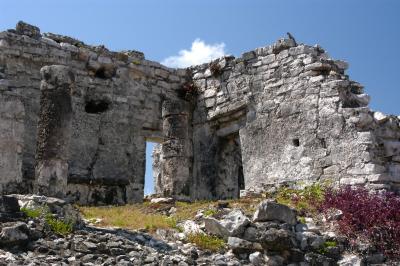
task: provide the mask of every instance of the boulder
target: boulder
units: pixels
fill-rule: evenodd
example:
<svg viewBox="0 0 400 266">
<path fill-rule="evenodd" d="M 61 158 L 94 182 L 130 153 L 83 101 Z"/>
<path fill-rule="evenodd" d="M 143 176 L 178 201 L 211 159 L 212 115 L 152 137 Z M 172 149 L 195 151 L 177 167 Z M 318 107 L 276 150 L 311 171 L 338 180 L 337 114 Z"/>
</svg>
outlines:
<svg viewBox="0 0 400 266">
<path fill-rule="evenodd" d="M 319 233 L 319 227 L 317 226 L 312 218 L 307 218 L 309 217 L 305 218 L 306 223 L 306 227 L 307 227 L 306 231 L 310 231 L 312 232 Z"/>
<path fill-rule="evenodd" d="M 172 203 L 174 202 L 174 199 L 172 198 L 152 198 L 150 202 L 155 204 L 160 203 L 165 203 L 163 204 Z"/>
<path fill-rule="evenodd" d="M 177 225 L 182 228 L 185 235 L 192 234 L 204 233 L 200 228 L 200 226 L 196 223 L 190 220 L 187 220 L 180 223 Z"/>
<path fill-rule="evenodd" d="M 266 231 L 261 233 L 261 236 L 259 240 L 264 249 L 274 251 L 279 251 L 286 250 L 290 249 L 296 245 L 296 243 L 294 237 L 290 232 L 283 229 L 282 229 L 271 228 Z"/>
<path fill-rule="evenodd" d="M 376 254 L 371 254 L 365 257 L 365 262 L 368 264 L 376 264 L 383 263 L 386 259 L 385 255 L 381 253 L 374 253 Z"/>
<path fill-rule="evenodd" d="M 281 266 L 286 265 L 285 262 L 285 258 L 282 258 L 284 257 L 277 255 L 273 255 L 275 256 L 265 256 L 265 264 L 263 265 L 274 266 Z"/>
<path fill-rule="evenodd" d="M 11 196 L 0 196 L 0 222 L 9 222 L 24 217 L 24 213 L 20 212 L 20 208 L 18 202 L 18 201 L 15 197 Z"/>
<path fill-rule="evenodd" d="M 309 249 L 311 244 L 314 243 L 313 245 L 316 249 L 317 248 L 319 247 L 319 243 L 324 242 L 324 238 L 314 232 L 308 231 L 304 231 L 306 232 L 297 232 L 296 234 L 296 238 L 297 240 L 300 244 L 300 248 L 303 250 L 307 250 Z"/>
<path fill-rule="evenodd" d="M 228 242 L 227 240 L 228 247 L 232 249 L 233 253 L 238 254 L 243 254 L 243 253 L 247 254 L 252 252 L 256 250 L 262 250 L 262 246 L 257 243 L 253 243 L 243 239 L 235 237 L 228 237 Z"/>
<path fill-rule="evenodd" d="M 263 222 L 275 220 L 282 222 L 287 223 L 291 225 L 295 225 L 297 222 L 296 216 L 296 212 L 292 209 L 285 205 L 280 204 L 273 201 L 267 200 L 262 202 L 261 202 L 253 217 L 253 222 Z"/>
<path fill-rule="evenodd" d="M 20 210 L 20 206 L 19 206 L 17 198 L 16 198 L 12 196 L 0 196 L 0 213 L 10 213 L 19 212 Z"/>
<path fill-rule="evenodd" d="M 344 254 L 341 259 L 337 262 L 337 265 L 342 266 L 361 266 L 362 264 L 362 259 L 356 255 L 352 254 Z"/>
<path fill-rule="evenodd" d="M 333 208 L 329 208 L 324 214 L 324 218 L 328 221 L 333 221 L 340 220 L 343 215 L 343 212 L 341 210 Z"/>
<path fill-rule="evenodd" d="M 304 256 L 305 261 L 311 265 L 312 265 L 331 266 L 336 265 L 335 261 L 332 259 L 317 253 L 310 252 L 310 253 L 305 254 L 305 258 Z"/>
<path fill-rule="evenodd" d="M 226 239 L 231 236 L 234 237 L 241 236 L 243 233 L 246 227 L 250 222 L 250 221 L 244 214 L 241 210 L 234 210 L 222 217 L 221 221 L 211 217 L 204 218 L 204 222 L 206 231 L 212 234 L 222 237 Z"/>
<path fill-rule="evenodd" d="M 3 227 L 0 234 L 0 246 L 25 244 L 28 242 L 29 238 L 29 230 L 26 223 L 21 222 L 19 222 L 7 227 Z"/>
<path fill-rule="evenodd" d="M 261 253 L 257 251 L 258 252 L 255 252 L 249 255 L 249 261 L 253 264 L 251 265 L 260 266 L 265 265 L 264 255 Z"/>
<path fill-rule="evenodd" d="M 35 195 L 26 195 L 14 194 L 10 195 L 18 199 L 19 206 L 22 208 L 33 209 L 43 208 L 47 208 L 51 213 L 56 215 L 56 217 L 72 223 L 75 227 L 79 227 L 83 225 L 83 221 L 78 210 L 73 206 L 67 202 L 61 199 L 50 197 Z"/>
</svg>

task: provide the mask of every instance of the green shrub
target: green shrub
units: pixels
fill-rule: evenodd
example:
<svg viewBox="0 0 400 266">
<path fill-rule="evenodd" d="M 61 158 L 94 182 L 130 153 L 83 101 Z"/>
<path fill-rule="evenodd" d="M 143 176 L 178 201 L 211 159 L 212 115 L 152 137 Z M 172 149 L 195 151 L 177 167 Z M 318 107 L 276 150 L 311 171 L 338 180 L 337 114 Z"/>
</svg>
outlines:
<svg viewBox="0 0 400 266">
<path fill-rule="evenodd" d="M 212 216 L 216 214 L 217 212 L 216 210 L 212 209 L 208 209 L 203 212 L 203 213 L 205 217 Z"/>
<path fill-rule="evenodd" d="M 323 245 L 318 251 L 320 254 L 324 254 L 323 255 L 328 253 L 328 249 L 334 247 L 338 246 L 336 241 L 325 241 Z"/>
<path fill-rule="evenodd" d="M 307 186 L 302 189 L 297 189 L 285 187 L 281 187 L 276 194 L 276 198 L 277 202 L 286 205 L 293 207 L 301 213 L 305 213 L 310 214 L 316 213 L 317 209 L 319 205 L 324 199 L 325 192 L 329 184 L 323 183 L 314 183 L 313 185 Z"/>
<path fill-rule="evenodd" d="M 21 211 L 25 213 L 29 218 L 43 218 L 48 225 L 54 233 L 65 236 L 73 231 L 73 223 L 68 221 L 66 221 L 53 217 L 47 205 L 43 205 L 43 206 L 32 208 L 21 208 Z"/>
<path fill-rule="evenodd" d="M 27 217 L 32 218 L 36 218 L 40 217 L 43 212 L 44 211 L 40 208 L 33 209 L 29 208 L 26 208 L 25 207 L 21 208 L 21 211 L 24 212 Z"/>
<path fill-rule="evenodd" d="M 50 214 L 47 214 L 45 219 L 47 224 L 49 225 L 53 232 L 54 232 L 57 234 L 65 236 L 73 232 L 73 227 L 72 223 L 61 220 L 54 217 Z"/>
<path fill-rule="evenodd" d="M 299 216 L 298 219 L 299 222 L 303 224 L 307 223 L 306 222 L 306 220 L 304 216 Z"/>
<path fill-rule="evenodd" d="M 336 247 L 337 246 L 337 242 L 335 241 L 326 241 L 324 244 L 325 247 Z"/>
<path fill-rule="evenodd" d="M 219 238 L 218 237 L 200 233 L 195 233 L 197 234 L 189 234 L 187 237 L 187 241 L 194 244 L 200 248 L 212 251 L 218 251 L 224 248 L 225 246 L 225 242 L 223 239 Z"/>
</svg>

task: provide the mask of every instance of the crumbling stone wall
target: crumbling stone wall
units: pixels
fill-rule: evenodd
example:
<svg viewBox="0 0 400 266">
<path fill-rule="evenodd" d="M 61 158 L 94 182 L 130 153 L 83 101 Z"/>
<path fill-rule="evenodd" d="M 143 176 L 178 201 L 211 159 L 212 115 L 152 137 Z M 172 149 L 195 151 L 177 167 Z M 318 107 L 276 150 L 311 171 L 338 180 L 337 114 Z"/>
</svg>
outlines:
<svg viewBox="0 0 400 266">
<path fill-rule="evenodd" d="M 226 57 L 194 68 L 194 79 L 201 93 L 198 99 L 194 117 L 199 118 L 194 124 L 194 150 L 195 158 L 194 177 L 197 181 L 195 186 L 201 188 L 196 198 L 203 198 L 207 193 L 210 181 L 222 178 L 215 170 L 219 166 L 207 157 L 216 158 L 217 151 L 221 148 L 215 140 L 219 136 L 239 132 L 240 138 L 246 190 L 260 191 L 271 185 L 300 181 L 305 184 L 313 181 L 327 180 L 339 184 L 361 184 L 376 188 L 397 188 L 400 181 L 398 166 L 399 120 L 393 116 L 382 118 L 368 108 L 369 96 L 363 93 L 363 87 L 358 83 L 350 80 L 345 73 L 347 66 L 345 62 L 331 59 L 320 46 L 297 45 L 292 39 L 283 39 L 272 45 L 243 54 L 241 58 Z"/>
<path fill-rule="evenodd" d="M 42 145 L 47 142 L 50 150 L 61 144 L 63 154 L 53 154 L 51 159 L 63 158 L 66 174 L 65 197 L 83 204 L 119 204 L 142 201 L 143 197 L 145 166 L 145 140 L 158 140 L 161 144 L 155 154 L 156 193 L 184 200 L 234 198 L 239 197 L 239 191 L 260 191 L 277 184 L 300 181 L 304 184 L 327 179 L 336 184 L 361 184 L 373 188 L 400 189 L 400 138 L 399 117 L 383 115 L 368 108 L 369 96 L 364 94 L 362 85 L 349 79 L 345 72 L 348 66 L 345 62 L 331 59 L 321 47 L 298 44 L 292 39 L 282 39 L 272 45 L 245 53 L 239 58 L 228 56 L 209 63 L 185 69 L 171 69 L 145 59 L 142 53 L 134 51 L 112 52 L 101 46 L 90 46 L 70 37 L 53 34 L 41 34 L 39 28 L 20 22 L 15 29 L 0 33 L 0 144 L 2 155 L 0 162 L 0 193 L 30 192 L 41 183 Z M 63 65 L 73 72 L 74 80 L 64 100 L 70 99 L 70 108 L 66 116 L 52 118 L 68 122 L 66 127 L 57 127 L 53 136 L 61 136 L 61 143 L 43 141 L 40 134 L 45 116 L 40 111 L 46 104 L 40 90 L 40 83 L 57 86 L 58 82 L 48 83 L 49 76 L 40 76 L 40 69 L 52 68 L 56 65 Z M 44 194 L 53 194 L 52 185 L 44 184 Z"/>
<path fill-rule="evenodd" d="M 102 46 L 90 46 L 72 38 L 53 34 L 40 34 L 40 29 L 20 22 L 15 30 L 0 32 L 0 91 L 1 99 L 11 99 L 20 106 L 15 110 L 18 119 L 12 119 L 14 124 L 23 121 L 23 128 L 13 131 L 12 141 L 20 144 L 18 153 L 13 152 L 16 148 L 9 152 L 23 162 L 15 162 L 11 174 L 2 170 L 1 183 L 8 187 L 18 182 L 28 191 L 32 191 L 35 183 L 35 167 L 37 163 L 37 132 L 40 110 L 40 85 L 41 81 L 40 70 L 44 66 L 59 65 L 67 66 L 74 72 L 75 78 L 74 85 L 71 91 L 71 137 L 68 146 L 68 175 L 66 197 L 84 204 L 103 204 L 142 201 L 145 169 L 145 139 L 158 139 L 163 140 L 161 107 L 164 100 L 179 100 L 177 91 L 186 80 L 186 71 L 169 69 L 157 63 L 145 60 L 143 54 L 135 51 L 119 52 L 111 52 Z M 8 141 L 7 133 L 1 133 L 1 143 Z M 7 189 L 7 192 L 20 192 L 19 188 Z M 11 160 L 12 155 L 4 155 Z M 26 115 L 17 115 L 21 111 Z"/>
</svg>

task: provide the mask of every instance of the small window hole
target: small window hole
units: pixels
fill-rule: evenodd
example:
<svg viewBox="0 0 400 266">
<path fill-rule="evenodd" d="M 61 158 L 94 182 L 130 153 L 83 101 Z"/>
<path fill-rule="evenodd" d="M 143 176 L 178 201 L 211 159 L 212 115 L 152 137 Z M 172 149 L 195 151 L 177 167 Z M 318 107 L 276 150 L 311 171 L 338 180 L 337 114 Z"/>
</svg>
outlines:
<svg viewBox="0 0 400 266">
<path fill-rule="evenodd" d="M 108 110 L 109 108 L 109 104 L 107 101 L 101 100 L 91 100 L 87 102 L 86 101 L 85 110 L 87 113 L 96 114 L 102 113 Z"/>
<path fill-rule="evenodd" d="M 300 146 L 300 142 L 298 138 L 296 138 L 292 140 L 292 144 L 296 147 L 299 147 Z"/>
</svg>

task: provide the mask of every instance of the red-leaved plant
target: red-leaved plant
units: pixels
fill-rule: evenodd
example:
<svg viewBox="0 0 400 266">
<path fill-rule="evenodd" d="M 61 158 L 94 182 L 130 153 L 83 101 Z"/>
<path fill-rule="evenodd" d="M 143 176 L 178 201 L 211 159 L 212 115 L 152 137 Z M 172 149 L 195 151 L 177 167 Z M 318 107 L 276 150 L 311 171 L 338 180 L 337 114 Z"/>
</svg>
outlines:
<svg viewBox="0 0 400 266">
<path fill-rule="evenodd" d="M 318 208 L 323 212 L 333 208 L 339 209 L 343 212 L 343 216 L 338 221 L 340 231 L 354 241 L 358 239 L 366 239 L 379 250 L 389 256 L 399 258 L 400 256 L 400 197 L 391 192 L 372 192 L 360 187 L 354 188 L 347 186 L 337 190 L 331 189 L 326 189 L 324 199 Z"/>
</svg>

